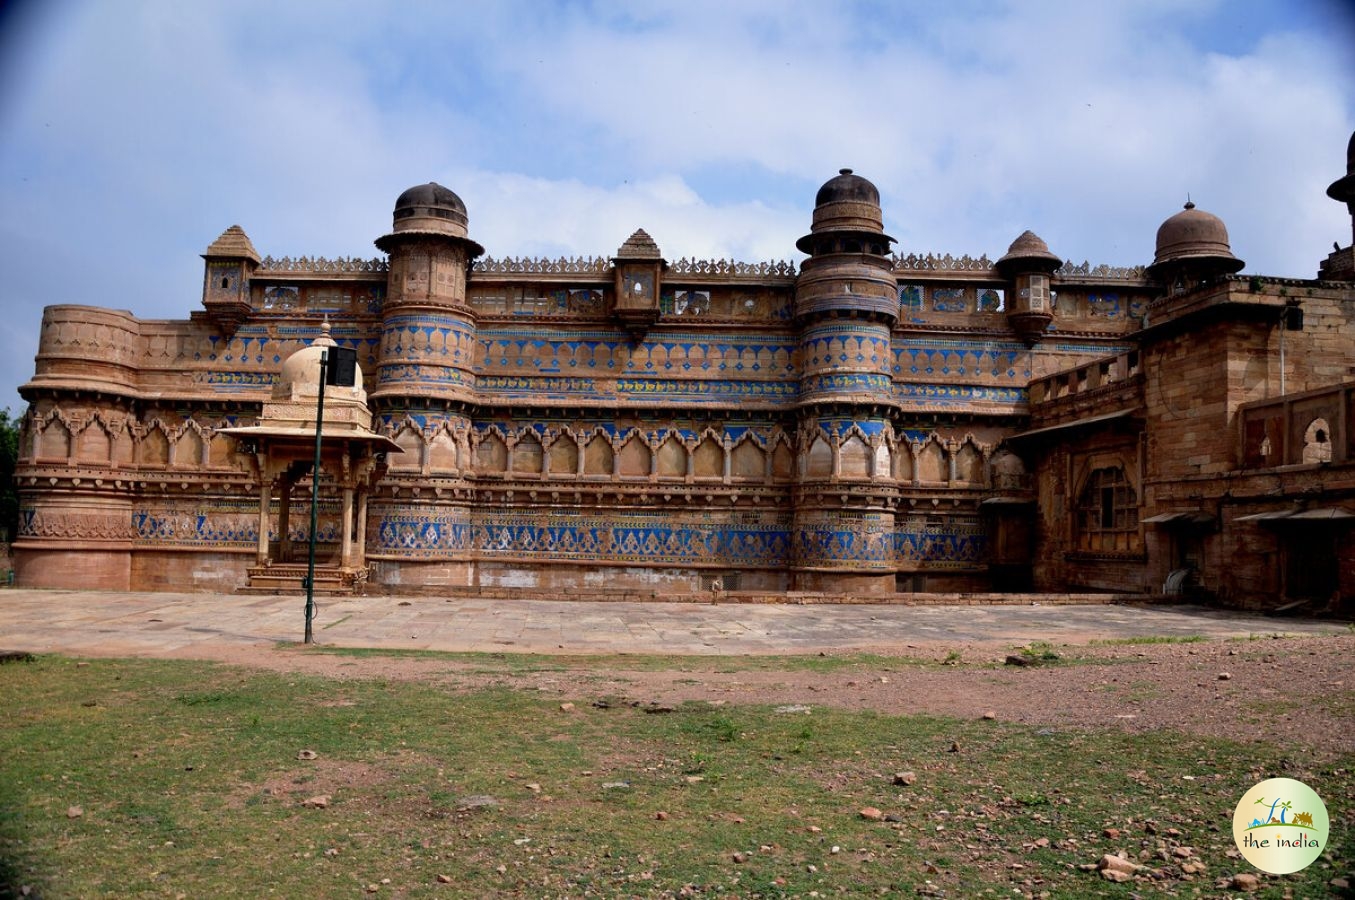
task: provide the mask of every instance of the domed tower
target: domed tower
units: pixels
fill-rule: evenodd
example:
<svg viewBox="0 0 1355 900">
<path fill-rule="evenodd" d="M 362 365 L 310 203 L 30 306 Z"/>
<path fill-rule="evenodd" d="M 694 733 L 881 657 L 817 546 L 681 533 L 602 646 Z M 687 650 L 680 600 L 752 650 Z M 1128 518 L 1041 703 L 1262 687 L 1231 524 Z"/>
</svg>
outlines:
<svg viewBox="0 0 1355 900">
<path fill-rule="evenodd" d="M 997 261 L 996 266 L 1001 274 L 1011 282 L 1006 307 L 1006 316 L 1013 329 L 1029 348 L 1040 341 L 1052 320 L 1050 276 L 1061 264 L 1060 258 L 1052 253 L 1045 242 L 1028 229 L 1010 245 L 1006 254 Z"/>
<path fill-rule="evenodd" d="M 1232 254 L 1226 227 L 1220 218 L 1197 208 L 1188 200 L 1183 210 L 1164 221 L 1157 231 L 1155 260 L 1146 270 L 1149 277 L 1165 285 L 1169 294 L 1179 293 L 1218 276 L 1236 273 L 1246 264 Z"/>
<path fill-rule="evenodd" d="M 873 487 L 874 480 L 889 478 L 888 452 L 883 442 L 892 395 L 890 362 L 891 330 L 898 316 L 897 286 L 888 252 L 893 239 L 884 232 L 878 189 L 869 181 L 844 168 L 818 190 L 810 233 L 797 241 L 797 248 L 811 256 L 803 262 L 796 286 L 794 311 L 799 330 L 801 375 L 798 408 L 799 441 L 792 534 L 794 588 L 872 594 L 894 590 L 893 514 Z"/>
<path fill-rule="evenodd" d="M 473 361 L 476 327 L 475 315 L 466 299 L 467 277 L 471 261 L 485 251 L 467 236 L 468 215 L 463 201 L 452 191 L 434 182 L 408 189 L 396 200 L 392 232 L 375 240 L 376 246 L 390 255 L 387 289 L 376 383 L 371 398 L 384 413 L 401 404 L 399 398 L 433 398 L 452 401 L 471 401 L 474 387 Z"/>
<path fill-rule="evenodd" d="M 1327 195 L 1337 201 L 1345 203 L 1352 220 L 1352 245 L 1345 248 L 1336 247 L 1319 269 L 1319 278 L 1326 280 L 1355 280 L 1355 133 L 1353 133 L 1347 148 L 1347 167 L 1345 176 L 1334 181 L 1327 189 Z"/>
</svg>

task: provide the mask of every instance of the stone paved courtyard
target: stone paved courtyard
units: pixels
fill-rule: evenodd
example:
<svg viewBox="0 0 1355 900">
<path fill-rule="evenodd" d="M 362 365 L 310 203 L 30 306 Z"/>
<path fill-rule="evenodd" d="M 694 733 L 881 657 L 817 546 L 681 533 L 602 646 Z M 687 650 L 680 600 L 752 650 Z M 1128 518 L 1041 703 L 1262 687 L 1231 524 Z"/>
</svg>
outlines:
<svg viewBox="0 0 1355 900">
<path fill-rule="evenodd" d="M 1330 634 L 1346 631 L 1344 623 L 1258 616 L 1189 606 L 1087 605 L 1083 606 L 726 605 L 659 603 L 367 597 L 363 598 L 319 598 L 314 633 L 318 643 L 351 647 L 460 651 L 558 653 L 759 654 L 860 650 L 896 654 L 923 645 L 1045 641 L 1077 643 L 1118 638 L 1199 635 L 1208 639 L 1274 634 Z M 301 641 L 304 624 L 303 596 L 244 597 L 235 595 L 8 590 L 0 592 L 0 649 L 97 655 L 218 656 L 227 648 Z"/>
</svg>

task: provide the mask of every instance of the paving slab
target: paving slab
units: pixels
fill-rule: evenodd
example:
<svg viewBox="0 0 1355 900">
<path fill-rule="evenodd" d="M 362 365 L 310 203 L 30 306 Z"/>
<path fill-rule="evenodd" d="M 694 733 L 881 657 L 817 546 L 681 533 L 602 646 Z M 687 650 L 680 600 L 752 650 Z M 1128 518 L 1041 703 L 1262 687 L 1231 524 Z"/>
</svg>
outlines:
<svg viewBox="0 0 1355 900">
<path fill-rule="evenodd" d="M 1345 624 L 1305 619 L 1276 618 L 1187 605 L 912 606 L 902 605 L 727 605 L 664 603 L 372 597 L 320 598 L 313 628 L 317 644 L 394 649 L 551 653 L 710 654 L 800 654 L 854 651 L 905 654 L 912 648 L 950 644 L 1045 641 L 1065 643 L 1134 638 L 1199 636 L 1216 639 L 1276 634 L 1329 634 L 1347 631 Z M 300 642 L 304 628 L 304 597 L 8 589 L 0 591 L 0 650 L 97 655 L 219 656 L 230 647 Z"/>
</svg>

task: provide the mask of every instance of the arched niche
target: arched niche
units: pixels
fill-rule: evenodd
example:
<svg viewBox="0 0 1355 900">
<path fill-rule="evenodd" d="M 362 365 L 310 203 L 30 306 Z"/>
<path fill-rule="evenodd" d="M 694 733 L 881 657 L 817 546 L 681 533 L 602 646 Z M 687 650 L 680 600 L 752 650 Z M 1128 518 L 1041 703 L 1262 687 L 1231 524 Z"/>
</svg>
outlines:
<svg viewBox="0 0 1355 900">
<path fill-rule="evenodd" d="M 622 477 L 639 477 L 648 476 L 651 471 L 651 453 L 650 449 L 639 434 L 635 432 L 625 443 L 622 447 L 618 466 Z"/>
<path fill-rule="evenodd" d="M 896 482 L 905 483 L 911 482 L 913 462 L 910 444 L 905 440 L 901 440 L 896 444 L 891 461 L 891 476 Z"/>
<path fill-rule="evenodd" d="M 949 481 L 949 472 L 944 452 L 938 441 L 933 438 L 926 442 L 919 453 L 917 459 L 918 480 L 922 483 L 945 483 Z"/>
<path fill-rule="evenodd" d="M 477 447 L 476 456 L 476 467 L 478 472 L 489 474 L 503 473 L 507 470 L 508 456 L 506 444 L 497 432 L 489 432 L 483 436 Z"/>
<path fill-rule="evenodd" d="M 984 470 L 982 454 L 971 441 L 966 441 L 956 453 L 956 480 L 961 483 L 972 484 L 982 484 L 984 480 Z"/>
<path fill-rule="evenodd" d="M 766 453 L 753 438 L 745 438 L 734 447 L 731 453 L 731 473 L 734 478 L 749 480 L 762 481 L 766 476 Z"/>
<path fill-rule="evenodd" d="M 1331 463 L 1332 453 L 1331 429 L 1326 419 L 1319 417 L 1310 422 L 1304 433 L 1301 461 L 1305 463 Z"/>
<path fill-rule="evenodd" d="M 394 440 L 402 452 L 390 454 L 388 458 L 389 468 L 393 471 L 420 471 L 422 466 L 423 439 L 416 429 L 410 426 L 405 426 L 395 435 Z"/>
<path fill-rule="evenodd" d="M 841 443 L 839 450 L 839 474 L 843 479 L 861 480 L 870 478 L 872 473 L 871 466 L 871 450 L 860 435 L 852 433 L 846 440 Z"/>
<path fill-rule="evenodd" d="M 452 434 L 445 430 L 439 430 L 428 444 L 429 468 L 431 472 L 446 473 L 454 472 L 459 469 L 456 443 Z"/>
<path fill-rule="evenodd" d="M 695 478 L 710 479 L 722 479 L 724 475 L 724 451 L 721 445 L 711 436 L 707 435 L 697 446 L 693 452 L 693 469 Z"/>
<path fill-rule="evenodd" d="M 832 473 L 832 450 L 827 440 L 821 436 L 817 436 L 811 445 L 805 459 L 805 476 L 810 477 L 829 477 Z"/>
<path fill-rule="evenodd" d="M 687 451 L 677 435 L 671 435 L 661 444 L 658 450 L 658 475 L 662 478 L 684 478 L 687 473 Z"/>
<path fill-rule="evenodd" d="M 54 417 L 47 422 L 39 436 L 37 454 L 38 460 L 67 462 L 71 454 L 71 434 L 65 423 L 58 418 Z"/>
<path fill-rule="evenodd" d="M 614 452 L 611 442 L 605 434 L 595 433 L 588 441 L 584 448 L 584 474 L 595 476 L 611 476 L 614 471 Z"/>
<path fill-rule="evenodd" d="M 551 445 L 549 452 L 549 472 L 554 475 L 574 475 L 578 472 L 579 446 L 573 436 L 566 432 L 559 435 Z"/>
<path fill-rule="evenodd" d="M 794 453 L 786 442 L 781 441 L 776 443 L 772 451 L 772 476 L 774 481 L 783 482 L 791 481 L 794 476 Z"/>
<path fill-rule="evenodd" d="M 163 468 L 167 466 L 169 455 L 169 441 L 163 430 L 157 425 L 153 425 L 142 439 L 140 443 L 140 465 L 149 468 Z"/>
<path fill-rule="evenodd" d="M 80 433 L 76 442 L 76 461 L 82 464 L 105 465 L 110 462 L 112 449 L 110 437 L 100 422 L 96 420 L 87 425 Z"/>
<path fill-rule="evenodd" d="M 200 434 L 195 427 L 186 427 L 175 442 L 173 468 L 178 469 L 193 470 L 201 468 L 204 449 L 204 443 Z"/>
<path fill-rule="evenodd" d="M 512 448 L 511 459 L 511 470 L 516 474 L 539 474 L 542 470 L 543 448 L 540 440 L 534 432 L 527 432 L 520 436 Z"/>
</svg>

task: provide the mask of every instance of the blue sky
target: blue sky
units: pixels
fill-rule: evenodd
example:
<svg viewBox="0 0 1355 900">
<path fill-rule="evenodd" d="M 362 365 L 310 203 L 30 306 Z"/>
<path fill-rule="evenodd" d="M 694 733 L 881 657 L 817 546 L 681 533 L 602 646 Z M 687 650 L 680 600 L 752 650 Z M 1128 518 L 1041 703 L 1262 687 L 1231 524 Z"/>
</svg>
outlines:
<svg viewBox="0 0 1355 900">
<path fill-rule="evenodd" d="M 1123 265 L 1151 262 L 1156 227 L 1189 197 L 1224 219 L 1247 272 L 1311 278 L 1334 240 L 1350 241 L 1350 219 L 1324 188 L 1344 171 L 1344 150 L 1355 124 L 1355 12 L 1339 0 L 1132 0 L 1001 2 L 827 2 L 820 0 L 659 0 L 655 2 L 142 2 L 138 0 L 32 0 L 0 6 L 0 362 L 0 407 L 23 408 L 15 388 L 30 376 L 43 305 L 81 303 L 127 309 L 145 318 L 184 318 L 200 303 L 202 251 L 229 224 L 242 224 L 263 255 L 377 256 L 371 240 L 388 230 L 394 198 L 406 187 L 434 179 L 459 192 L 469 207 L 471 234 L 493 255 L 609 255 L 638 226 L 651 232 L 668 258 L 729 256 L 746 260 L 798 258 L 793 241 L 808 230 L 814 192 L 842 166 L 850 166 L 880 187 L 887 228 L 902 251 L 999 255 L 1028 227 L 1065 258 Z"/>
</svg>

